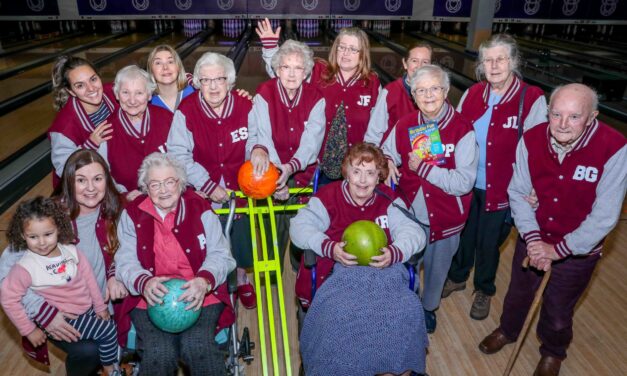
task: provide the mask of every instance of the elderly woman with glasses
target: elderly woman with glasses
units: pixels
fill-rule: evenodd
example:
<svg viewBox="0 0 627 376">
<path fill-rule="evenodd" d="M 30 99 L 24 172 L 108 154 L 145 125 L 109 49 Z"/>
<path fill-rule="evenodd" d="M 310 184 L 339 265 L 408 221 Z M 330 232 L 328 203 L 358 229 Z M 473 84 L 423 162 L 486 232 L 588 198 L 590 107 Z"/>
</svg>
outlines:
<svg viewBox="0 0 627 376">
<path fill-rule="evenodd" d="M 448 74 L 438 66 L 426 65 L 416 71 L 409 82 L 418 110 L 402 117 L 390 132 L 382 147 L 389 160 L 388 185 L 391 181 L 397 184 L 401 195 L 411 207 L 427 236 L 428 241 L 423 259 L 425 272 L 422 294 L 427 330 L 430 334 L 435 331 L 436 325 L 435 311 L 439 306 L 441 294 L 452 259 L 457 250 L 461 232 L 468 215 L 472 188 L 475 181 L 478 158 L 478 150 L 472 125 L 453 108 L 446 99 L 450 85 Z M 420 156 L 420 141 L 431 137 L 430 149 L 434 154 Z M 434 134 L 429 131 L 438 132 L 441 143 L 436 144 Z"/>
<path fill-rule="evenodd" d="M 114 86 L 114 92 L 119 102 L 119 107 L 109 119 L 112 125 L 111 139 L 101 144 L 98 151 L 108 163 L 118 191 L 124 193 L 129 201 L 141 194 L 138 189 L 137 172 L 142 161 L 148 154 L 158 151 L 166 152 L 166 142 L 172 119 L 172 113 L 162 108 L 148 104 L 156 85 L 151 81 L 148 73 L 134 64 L 121 69 L 116 75 Z"/>
<path fill-rule="evenodd" d="M 250 134 L 247 144 L 247 149 L 256 174 L 263 174 L 271 161 L 282 172 L 277 182 L 275 198 L 285 201 L 288 197 L 288 186 L 306 187 L 314 175 L 316 160 L 318 156 L 324 135 L 325 123 L 325 100 L 316 86 L 306 82 L 305 78 L 311 73 L 314 65 L 313 52 L 306 44 L 292 40 L 287 40 L 272 58 L 273 69 L 278 73 L 278 77 L 265 82 L 258 87 L 252 111 L 249 116 Z M 278 244 L 282 256 L 288 239 L 288 215 L 279 215 Z M 291 254 L 296 254 L 294 247 Z M 292 259 L 295 267 L 296 259 Z"/>
<path fill-rule="evenodd" d="M 474 282 L 475 298 L 469 314 L 473 319 L 482 320 L 488 316 L 490 308 L 490 299 L 496 292 L 495 280 L 499 259 L 499 248 L 510 232 L 511 224 L 507 187 L 512 177 L 516 146 L 523 132 L 547 120 L 547 103 L 541 88 L 524 83 L 519 72 L 520 56 L 516 42 L 510 35 L 498 34 L 480 45 L 476 74 L 480 81 L 468 89 L 463 95 L 457 108 L 473 125 L 480 153 L 476 182 L 474 186 L 469 218 L 463 233 L 457 254 L 453 260 L 442 296 L 446 297 L 455 291 L 464 289 L 471 270 L 475 265 Z"/>
<path fill-rule="evenodd" d="M 325 120 L 325 100 L 320 91 L 313 85 L 304 80 L 311 72 L 314 65 L 313 52 L 306 44 L 288 39 L 272 58 L 273 69 L 278 73 L 278 77 L 265 82 L 258 87 L 249 119 L 251 136 L 247 142 L 247 149 L 256 174 L 264 174 L 270 161 L 281 170 L 276 198 L 287 199 L 287 181 L 293 174 L 296 186 L 307 186 L 311 180 L 324 134 Z"/>
<path fill-rule="evenodd" d="M 300 247 L 311 249 L 317 254 L 317 275 L 318 291 L 311 301 L 311 273 L 301 265 L 297 279 L 297 295 L 304 306 L 309 306 L 300 337 L 300 345 L 305 373 L 309 375 L 378 375 L 388 372 L 408 376 L 412 372 L 424 373 L 427 338 L 423 324 L 423 313 L 419 298 L 409 288 L 409 273 L 402 263 L 408 260 L 425 245 L 425 235 L 418 225 L 402 213 L 407 207 L 383 181 L 388 175 L 386 158 L 378 147 L 369 143 L 360 143 L 350 148 L 342 163 L 343 181 L 333 182 L 321 188 L 292 220 L 291 239 Z M 359 219 L 375 222 L 385 232 L 388 245 L 380 249 L 381 254 L 372 257 L 368 266 L 357 266 L 356 256 L 345 251 L 342 235 L 347 227 Z"/>
<path fill-rule="evenodd" d="M 245 148 L 248 137 L 248 115 L 252 107 L 250 100 L 237 94 L 234 89 L 236 73 L 233 61 L 227 57 L 218 53 L 208 52 L 200 57 L 194 69 L 193 82 L 198 91 L 184 100 L 175 113 L 167 143 L 168 151 L 184 164 L 190 183 L 200 195 L 213 201 L 216 209 L 229 199 L 228 191 L 238 190 L 237 175 L 239 168 L 245 161 Z M 244 306 L 251 308 L 255 306 L 256 300 L 253 287 L 248 280 L 245 269 L 253 266 L 251 242 L 248 217 L 240 217 L 233 224 L 233 233 L 239 235 L 230 237 L 238 267 L 238 295 Z M 240 206 L 246 203 L 240 202 Z"/>
<path fill-rule="evenodd" d="M 232 307 L 225 305 L 229 300 L 224 283 L 229 272 L 235 268 L 235 261 L 232 257 L 218 218 L 212 211 L 210 204 L 190 189 L 186 190 L 187 176 L 183 165 L 170 155 L 162 153 L 153 153 L 146 157 L 140 167 L 138 181 L 143 194 L 128 204 L 121 216 L 118 228 L 119 250 L 115 255 L 116 275 L 125 285 L 131 294 L 123 303 L 123 315 L 120 330 L 129 326 L 129 316 L 143 344 L 141 355 L 141 375 L 176 375 L 179 359 L 196 375 L 225 375 L 224 358 L 212 335 L 222 315 L 229 315 L 232 323 L 233 315 Z M 154 326 L 147 314 L 147 307 L 162 303 L 163 296 L 168 292 L 163 282 L 173 278 L 188 280 L 179 299 L 187 304 L 186 309 L 201 310 L 199 319 L 193 326 L 178 334 L 165 332 Z"/>
<path fill-rule="evenodd" d="M 377 100 L 380 88 L 379 79 L 371 69 L 370 50 L 369 40 L 365 32 L 358 28 L 351 27 L 340 30 L 329 52 L 328 62 L 318 58 L 307 80 L 319 88 L 326 102 L 326 132 L 321 150 L 322 170 L 327 178 L 334 180 L 341 179 L 341 163 L 344 155 L 349 147 L 364 140 L 371 112 Z M 273 32 L 270 22 L 266 19 L 259 23 L 257 30 L 263 45 L 263 57 L 267 66 L 271 66 L 273 70 L 268 70 L 272 77 L 278 74 L 274 66 L 269 63 L 278 50 L 277 45 L 280 28 Z"/>
</svg>

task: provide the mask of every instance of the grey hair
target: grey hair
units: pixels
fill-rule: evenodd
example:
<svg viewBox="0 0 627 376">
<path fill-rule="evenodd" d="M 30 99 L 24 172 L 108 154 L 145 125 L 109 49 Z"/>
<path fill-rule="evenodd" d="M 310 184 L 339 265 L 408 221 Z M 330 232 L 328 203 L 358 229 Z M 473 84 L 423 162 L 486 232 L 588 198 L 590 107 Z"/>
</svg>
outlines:
<svg viewBox="0 0 627 376">
<path fill-rule="evenodd" d="M 148 193 L 148 177 L 150 169 L 157 167 L 170 167 L 174 169 L 176 177 L 179 181 L 179 193 L 182 193 L 186 189 L 187 183 L 187 175 L 183 164 L 171 154 L 158 152 L 153 152 L 144 158 L 138 172 L 138 188 L 144 193 Z"/>
<path fill-rule="evenodd" d="M 590 96 L 591 108 L 590 107 L 591 112 L 598 111 L 598 106 L 599 100 L 597 91 L 593 88 L 589 86 L 582 84 L 576 83 L 571 84 L 561 85 L 554 88 L 550 95 L 549 102 L 549 110 L 553 101 L 554 97 L 561 91 L 566 88 L 571 89 L 579 90 L 580 89 L 587 92 L 588 95 Z"/>
<path fill-rule="evenodd" d="M 212 52 L 207 52 L 200 57 L 195 65 L 193 77 L 193 84 L 195 88 L 200 89 L 200 70 L 206 66 L 218 66 L 224 69 L 227 79 L 228 89 L 231 90 L 235 84 L 236 78 L 236 71 L 232 60 L 224 55 Z"/>
<path fill-rule="evenodd" d="M 310 47 L 304 43 L 289 39 L 283 43 L 276 54 L 272 58 L 271 63 L 272 69 L 276 72 L 278 72 L 279 67 L 284 57 L 294 54 L 301 56 L 303 59 L 305 71 L 305 76 L 309 76 L 313 68 L 314 64 L 313 58 L 314 54 Z"/>
<path fill-rule="evenodd" d="M 510 68 L 517 76 L 522 77 L 519 70 L 521 58 L 519 49 L 516 40 L 508 34 L 495 34 L 489 39 L 480 44 L 478 54 L 478 58 L 475 67 L 475 73 L 477 80 L 482 81 L 485 77 L 485 70 L 483 64 L 484 54 L 486 49 L 502 46 L 507 48 L 509 52 L 509 56 Z"/>
<path fill-rule="evenodd" d="M 129 65 L 119 70 L 116 75 L 113 89 L 117 98 L 123 82 L 139 79 L 143 79 L 145 86 L 146 90 L 150 98 L 156 89 L 156 84 L 150 77 L 149 73 L 136 65 Z"/>
<path fill-rule="evenodd" d="M 447 94 L 450 88 L 450 79 L 449 74 L 445 70 L 438 66 L 434 65 L 425 65 L 420 68 L 416 70 L 410 78 L 410 87 L 413 95 L 413 92 L 420 81 L 426 78 L 431 78 L 436 77 L 440 82 L 441 86 L 443 86 Z"/>
</svg>

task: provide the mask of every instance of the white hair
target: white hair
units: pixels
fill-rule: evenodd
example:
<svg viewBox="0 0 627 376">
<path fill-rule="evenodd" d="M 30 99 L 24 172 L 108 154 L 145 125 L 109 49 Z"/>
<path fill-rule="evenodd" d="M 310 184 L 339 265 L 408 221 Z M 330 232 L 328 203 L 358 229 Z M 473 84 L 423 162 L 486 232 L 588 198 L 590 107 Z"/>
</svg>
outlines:
<svg viewBox="0 0 627 376">
<path fill-rule="evenodd" d="M 289 39 L 283 43 L 276 54 L 272 58 L 271 63 L 272 69 L 276 72 L 278 72 L 279 66 L 285 57 L 294 54 L 301 56 L 304 62 L 305 76 L 309 76 L 313 68 L 314 64 L 313 58 L 314 54 L 310 47 L 304 43 Z"/>
<path fill-rule="evenodd" d="M 589 95 L 590 103 L 590 108 L 591 112 L 598 111 L 598 105 L 599 101 L 598 94 L 595 89 L 589 86 L 582 84 L 574 83 L 572 84 L 560 85 L 554 88 L 550 95 L 549 102 L 549 107 L 550 109 L 554 98 L 559 92 L 565 89 L 576 89 L 576 90 L 580 89 L 585 91 Z"/>
<path fill-rule="evenodd" d="M 150 98 L 154 92 L 156 88 L 156 84 L 150 77 L 149 73 L 136 65 L 129 65 L 119 70 L 116 75 L 113 89 L 117 98 L 119 96 L 119 92 L 121 88 L 122 83 L 133 80 L 142 79 L 145 85 L 146 90 Z"/>
<path fill-rule="evenodd" d="M 187 181 L 187 175 L 183 164 L 175 158 L 172 154 L 156 152 L 153 152 L 144 158 L 138 172 L 138 187 L 142 192 L 147 193 L 148 191 L 148 176 L 151 169 L 157 167 L 170 167 L 174 169 L 177 178 L 179 182 L 179 193 L 182 193 L 186 189 Z"/>
<path fill-rule="evenodd" d="M 430 65 L 424 65 L 420 68 L 416 70 L 410 78 L 410 86 L 412 94 L 419 82 L 426 78 L 437 78 L 439 81 L 441 86 L 445 88 L 445 93 L 449 91 L 450 87 L 450 81 L 449 74 L 445 70 L 438 66 L 429 64 Z"/>
<path fill-rule="evenodd" d="M 519 71 L 520 61 L 521 59 L 519 49 L 516 40 L 511 36 L 507 34 L 495 34 L 489 39 L 480 44 L 478 52 L 478 57 L 475 69 L 476 78 L 480 81 L 484 79 L 485 75 L 485 69 L 483 64 L 484 54 L 486 49 L 502 46 L 508 50 L 510 67 L 511 71 L 520 77 L 521 75 Z"/>
<path fill-rule="evenodd" d="M 236 79 L 236 73 L 233 61 L 224 55 L 212 52 L 207 52 L 200 57 L 195 65 L 193 77 L 193 84 L 198 90 L 200 87 L 200 70 L 206 66 L 218 66 L 224 69 L 229 90 L 233 89 Z"/>
</svg>

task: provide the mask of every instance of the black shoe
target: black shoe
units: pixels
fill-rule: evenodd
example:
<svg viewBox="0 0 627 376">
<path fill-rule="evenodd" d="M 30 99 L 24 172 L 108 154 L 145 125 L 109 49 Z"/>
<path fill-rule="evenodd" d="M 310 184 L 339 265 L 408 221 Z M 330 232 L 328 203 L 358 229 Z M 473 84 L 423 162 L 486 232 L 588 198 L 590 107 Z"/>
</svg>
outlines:
<svg viewBox="0 0 627 376">
<path fill-rule="evenodd" d="M 437 321 L 435 312 L 433 311 L 424 310 L 425 324 L 427 333 L 431 334 L 435 332 L 437 324 Z"/>
</svg>

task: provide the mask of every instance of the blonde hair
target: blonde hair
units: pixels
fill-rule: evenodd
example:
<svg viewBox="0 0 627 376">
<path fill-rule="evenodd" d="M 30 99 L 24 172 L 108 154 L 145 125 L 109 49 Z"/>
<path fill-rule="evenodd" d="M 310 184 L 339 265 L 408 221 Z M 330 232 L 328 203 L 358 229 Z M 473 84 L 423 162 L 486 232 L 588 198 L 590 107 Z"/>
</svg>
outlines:
<svg viewBox="0 0 627 376">
<path fill-rule="evenodd" d="M 170 53 L 174 59 L 175 63 L 178 67 L 177 86 L 179 91 L 183 90 L 188 84 L 185 70 L 181 59 L 175 49 L 168 45 L 165 44 L 157 46 L 149 53 L 147 61 L 147 69 L 146 69 L 149 74 L 151 80 L 157 85 L 155 89 L 155 93 L 159 93 L 159 88 L 152 71 L 152 66 L 156 58 L 156 54 L 159 52 L 166 51 Z"/>
</svg>

